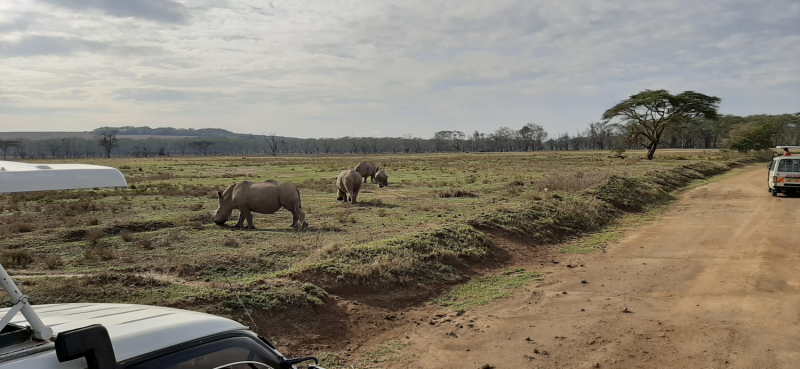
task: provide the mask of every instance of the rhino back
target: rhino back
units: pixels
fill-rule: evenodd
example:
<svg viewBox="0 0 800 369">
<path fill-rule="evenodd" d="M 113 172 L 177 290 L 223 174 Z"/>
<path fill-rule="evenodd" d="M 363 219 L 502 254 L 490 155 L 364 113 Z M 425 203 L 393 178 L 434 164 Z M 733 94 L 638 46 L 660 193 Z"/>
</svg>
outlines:
<svg viewBox="0 0 800 369">
<path fill-rule="evenodd" d="M 255 182 L 243 181 L 238 184 L 234 190 L 233 196 L 233 200 L 236 206 L 243 206 L 247 207 L 254 212 L 266 214 L 270 214 L 275 212 L 280 209 L 280 189 L 276 182 Z"/>
</svg>

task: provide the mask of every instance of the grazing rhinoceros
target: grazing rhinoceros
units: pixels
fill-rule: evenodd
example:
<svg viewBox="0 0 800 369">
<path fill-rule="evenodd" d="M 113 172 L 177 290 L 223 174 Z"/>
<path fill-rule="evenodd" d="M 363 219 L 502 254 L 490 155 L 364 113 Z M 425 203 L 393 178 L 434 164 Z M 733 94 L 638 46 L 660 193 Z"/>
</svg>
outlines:
<svg viewBox="0 0 800 369">
<path fill-rule="evenodd" d="M 300 194 L 296 186 L 288 182 L 279 183 L 273 180 L 262 182 L 241 181 L 228 187 L 224 192 L 218 192 L 219 206 L 214 215 L 214 222 L 219 225 L 223 225 L 228 219 L 233 209 L 238 209 L 241 214 L 235 227 L 242 227 L 245 220 L 249 223 L 247 228 L 254 229 L 252 212 L 267 214 L 275 213 L 282 207 L 292 213 L 293 219 L 291 227 L 299 229 L 306 227 L 305 215 L 302 209 Z"/>
<path fill-rule="evenodd" d="M 360 190 L 362 177 L 358 172 L 351 170 L 344 170 L 337 176 L 336 183 L 338 191 L 337 200 L 345 202 L 349 201 L 354 205 L 357 201 L 357 197 Z"/>
<path fill-rule="evenodd" d="M 363 179 L 363 183 L 366 183 L 368 176 L 371 180 L 371 182 L 375 182 L 375 175 L 379 169 L 374 163 L 370 162 L 362 162 L 356 166 L 354 170 L 360 174 Z"/>
<path fill-rule="evenodd" d="M 388 180 L 389 176 L 388 175 L 384 170 L 380 170 L 375 176 L 375 178 L 378 183 L 380 188 L 382 188 L 386 186 L 388 186 Z"/>
</svg>

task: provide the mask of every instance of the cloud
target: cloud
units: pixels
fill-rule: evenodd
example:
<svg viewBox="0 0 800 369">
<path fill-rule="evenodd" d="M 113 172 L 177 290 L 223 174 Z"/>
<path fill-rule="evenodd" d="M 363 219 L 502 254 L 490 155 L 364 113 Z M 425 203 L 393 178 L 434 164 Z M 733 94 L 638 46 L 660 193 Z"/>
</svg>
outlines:
<svg viewBox="0 0 800 369">
<path fill-rule="evenodd" d="M 70 0 L 41 0 L 41 1 L 55 5 L 81 11 L 89 9 L 98 10 L 106 14 L 116 17 L 130 17 L 166 23 L 183 23 L 188 19 L 187 9 L 181 4 L 177 2 L 169 0 L 82 0 L 78 1 Z"/>
<path fill-rule="evenodd" d="M 125 90 L 120 90 L 115 93 L 117 99 L 122 100 L 130 100 L 142 102 L 174 102 L 191 100 L 194 98 L 192 94 L 185 91 L 170 89 L 123 89 Z"/>
<path fill-rule="evenodd" d="M 13 112 L 24 109 L 29 119 L 36 109 L 72 109 L 72 114 L 56 117 L 62 126 L 88 131 L 96 121 L 132 124 L 157 121 L 164 125 L 210 127 L 235 119 L 238 131 L 257 133 L 267 129 L 298 136 L 334 136 L 354 132 L 428 136 L 437 130 L 490 131 L 500 126 L 518 127 L 533 120 L 554 133 L 581 130 L 614 103 L 644 89 L 693 90 L 722 97 L 723 114 L 780 113 L 795 109 L 800 90 L 800 3 L 793 1 L 724 0 L 709 2 L 682 0 L 632 2 L 563 0 L 558 2 L 541 0 L 450 1 L 412 0 L 394 3 L 357 0 L 296 2 L 275 0 L 270 3 L 255 0 L 129 1 L 8 0 L 0 4 L 0 73 L 3 77 L 4 108 L 0 113 L 4 122 L 18 122 Z"/>
<path fill-rule="evenodd" d="M 22 38 L 15 42 L 4 43 L 0 43 L 0 55 L 7 56 L 25 56 L 48 55 L 65 55 L 82 51 L 98 51 L 108 47 L 101 43 L 73 38 L 50 36 L 30 35 Z"/>
</svg>

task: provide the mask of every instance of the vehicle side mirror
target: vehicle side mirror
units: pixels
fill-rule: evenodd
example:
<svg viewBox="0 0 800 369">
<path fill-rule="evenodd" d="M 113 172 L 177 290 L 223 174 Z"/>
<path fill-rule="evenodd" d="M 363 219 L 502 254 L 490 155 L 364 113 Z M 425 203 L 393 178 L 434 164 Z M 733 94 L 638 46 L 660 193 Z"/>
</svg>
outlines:
<svg viewBox="0 0 800 369">
<path fill-rule="evenodd" d="M 55 347 L 57 358 L 59 362 L 65 362 L 85 357 L 88 369 L 114 369 L 119 367 L 113 349 L 109 335 L 105 327 L 98 324 L 59 333 L 56 338 Z"/>
</svg>

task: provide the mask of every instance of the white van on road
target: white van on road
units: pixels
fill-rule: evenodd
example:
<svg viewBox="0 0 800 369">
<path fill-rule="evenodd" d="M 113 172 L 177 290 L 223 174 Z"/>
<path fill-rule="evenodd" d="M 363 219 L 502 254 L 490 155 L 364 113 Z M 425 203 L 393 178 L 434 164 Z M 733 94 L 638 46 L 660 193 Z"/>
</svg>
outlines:
<svg viewBox="0 0 800 369">
<path fill-rule="evenodd" d="M 792 155 L 790 156 L 778 156 L 773 159 L 769 166 L 768 183 L 769 190 L 772 195 L 776 196 L 780 193 L 787 195 L 791 195 L 800 193 L 800 156 Z M 776 149 L 800 149 L 800 146 L 777 146 Z"/>
</svg>

